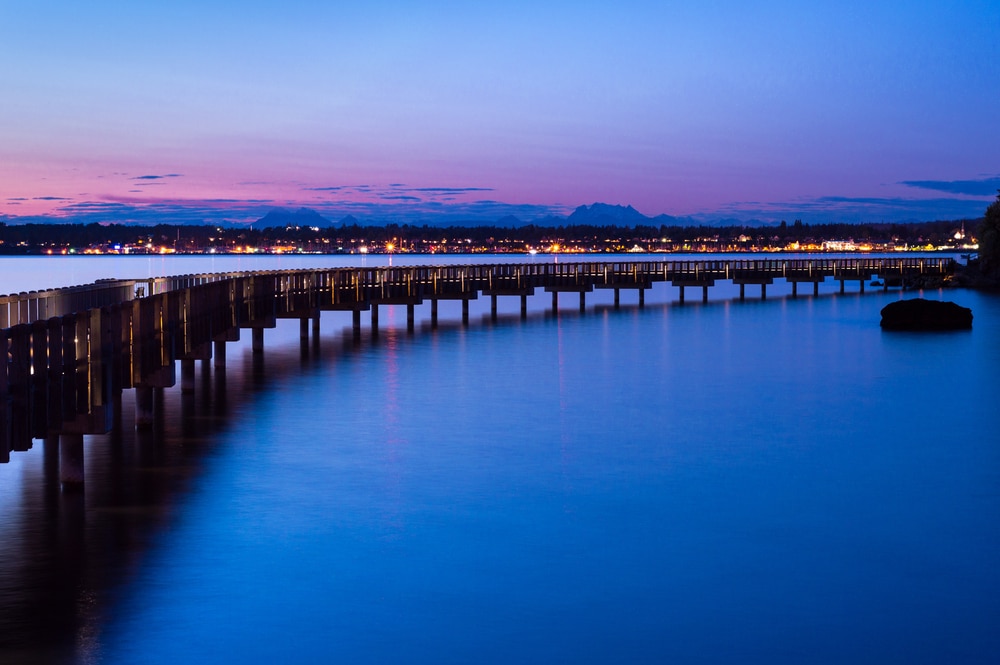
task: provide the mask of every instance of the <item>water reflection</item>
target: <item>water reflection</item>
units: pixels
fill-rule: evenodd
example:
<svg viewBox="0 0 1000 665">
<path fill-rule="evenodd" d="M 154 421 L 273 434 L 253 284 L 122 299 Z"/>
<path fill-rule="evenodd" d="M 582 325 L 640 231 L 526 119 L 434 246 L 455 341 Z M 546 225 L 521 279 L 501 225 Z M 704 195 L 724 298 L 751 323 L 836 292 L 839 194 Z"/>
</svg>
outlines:
<svg viewBox="0 0 1000 665">
<path fill-rule="evenodd" d="M 930 660 L 997 654 L 998 579 L 988 559 L 1000 539 L 995 520 L 998 457 L 969 418 L 999 396 L 995 374 L 971 368 L 973 359 L 1000 367 L 994 339 L 1000 311 L 977 304 L 977 330 L 960 338 L 885 337 L 869 326 L 885 295 L 787 299 L 770 291 L 768 302 L 653 303 L 616 309 L 600 299 L 583 315 L 569 306 L 553 317 L 540 299 L 525 323 L 513 298 L 494 324 L 484 302 L 464 327 L 457 302 L 434 328 L 423 316 L 414 335 L 406 334 L 404 309 L 383 310 L 381 333 L 356 339 L 349 325 L 304 342 L 294 320 L 273 332 L 262 355 L 250 352 L 249 341 L 233 345 L 224 370 L 201 361 L 193 391 L 156 390 L 153 427 L 135 430 L 133 393 L 126 392 L 117 415 L 126 426 L 87 439 L 85 492 L 68 494 L 59 489 L 58 445 L 42 441 L 0 471 L 7 511 L 0 512 L 0 660 L 7 662 L 101 662 L 244 659 L 440 662 L 444 661 L 663 660 L 880 661 L 895 653 Z M 966 382 L 978 391 L 966 399 L 937 392 L 952 417 L 919 422 L 927 381 Z"/>
<path fill-rule="evenodd" d="M 395 308 L 389 308 L 384 330 L 359 338 L 348 325 L 326 338 L 313 334 L 292 343 L 295 321 L 284 321 L 262 354 L 253 353 L 248 339 L 230 346 L 221 367 L 211 358 L 198 361 L 194 390 L 183 390 L 181 381 L 171 388 L 153 388 L 152 427 L 136 427 L 136 392 L 130 389 L 116 395 L 110 433 L 85 436 L 85 488 L 71 492 L 61 484 L 59 436 L 54 436 L 14 453 L 13 462 L 0 468 L 5 511 L 0 511 L 0 539 L 5 563 L 0 568 L 0 656 L 3 662 L 100 662 L 100 634 L 120 596 L 138 572 L 147 550 L 169 534 L 191 488 L 198 482 L 207 464 L 225 452 L 218 448 L 220 438 L 234 422 L 255 420 L 255 402 L 287 381 L 297 380 L 327 363 L 342 363 L 353 355 L 377 353 L 388 359 L 384 393 L 376 397 L 384 405 L 383 434 L 389 462 L 394 448 L 406 444 L 398 405 L 405 399 L 392 379 L 403 346 L 414 344 L 413 337 L 399 328 Z M 434 340 L 440 335 L 461 337 L 467 325 L 445 308 L 443 320 L 432 325 L 426 317 L 421 321 L 420 336 Z M 479 322 L 496 325 L 525 324 L 519 315 L 506 315 L 493 322 L 485 313 Z"/>
<path fill-rule="evenodd" d="M 127 584 L 147 547 L 169 529 L 180 497 L 199 477 L 206 459 L 220 451 L 214 450 L 218 435 L 230 425 L 232 415 L 251 415 L 255 397 L 301 365 L 289 363 L 289 352 L 275 352 L 266 360 L 243 349 L 243 362 L 212 370 L 210 361 L 202 361 L 201 378 L 192 393 L 174 389 L 154 389 L 154 420 L 151 428 L 134 428 L 134 391 L 124 393 L 110 434 L 86 436 L 85 491 L 62 491 L 60 484 L 58 436 L 46 440 L 39 450 L 21 454 L 12 468 L 3 468 L 5 484 L 19 470 L 21 493 L 0 516 L 5 564 L 0 570 L 0 655 L 29 662 L 59 662 L 87 652 L 119 590 Z"/>
</svg>

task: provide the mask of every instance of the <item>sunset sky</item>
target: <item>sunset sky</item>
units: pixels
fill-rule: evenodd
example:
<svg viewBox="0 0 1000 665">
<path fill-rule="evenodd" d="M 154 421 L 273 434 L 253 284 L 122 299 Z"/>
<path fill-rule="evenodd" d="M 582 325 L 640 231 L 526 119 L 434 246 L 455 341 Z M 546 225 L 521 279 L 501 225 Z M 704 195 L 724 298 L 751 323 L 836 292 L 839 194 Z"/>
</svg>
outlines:
<svg viewBox="0 0 1000 665">
<path fill-rule="evenodd" d="M 363 221 L 419 221 L 437 217 L 489 221 L 511 213 L 525 221 L 595 202 L 630 205 L 647 215 L 773 220 L 864 221 L 979 217 L 1000 186 L 1000 2 L 830 2 L 434 2 L 190 1 L 0 2 L 0 221 L 249 222 L 276 206 L 313 208 L 334 221 L 350 213 Z"/>
</svg>

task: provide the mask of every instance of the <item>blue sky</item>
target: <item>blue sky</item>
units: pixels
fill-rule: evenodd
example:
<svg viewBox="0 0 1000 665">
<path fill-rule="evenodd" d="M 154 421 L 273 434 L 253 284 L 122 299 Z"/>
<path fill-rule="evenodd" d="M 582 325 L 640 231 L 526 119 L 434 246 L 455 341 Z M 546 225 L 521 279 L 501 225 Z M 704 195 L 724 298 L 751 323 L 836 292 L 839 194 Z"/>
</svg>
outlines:
<svg viewBox="0 0 1000 665">
<path fill-rule="evenodd" d="M 0 214 L 9 220 L 141 221 L 250 221 L 274 205 L 311 207 L 327 215 L 412 222 L 440 215 L 488 220 L 512 213 L 526 220 L 597 201 L 634 206 L 646 215 L 856 221 L 951 218 L 980 215 L 1000 185 L 1000 62 L 994 45 L 1000 32 L 1000 4 L 993 2 L 776 3 L 696 2 L 324 3 L 317 2 L 17 3 L 0 0 L 0 87 Z"/>
</svg>

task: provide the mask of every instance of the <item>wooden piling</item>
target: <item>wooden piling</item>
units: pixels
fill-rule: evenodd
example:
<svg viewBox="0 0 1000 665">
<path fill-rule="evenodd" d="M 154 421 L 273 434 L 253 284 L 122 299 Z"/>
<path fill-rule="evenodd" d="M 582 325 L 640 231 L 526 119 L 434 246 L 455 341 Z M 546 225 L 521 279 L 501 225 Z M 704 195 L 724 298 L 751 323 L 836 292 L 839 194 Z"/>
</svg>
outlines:
<svg viewBox="0 0 1000 665">
<path fill-rule="evenodd" d="M 217 369 L 225 368 L 226 364 L 226 342 L 221 340 L 216 340 L 214 343 L 214 367 Z"/>
<path fill-rule="evenodd" d="M 154 393 L 152 387 L 138 386 L 134 390 L 135 412 L 135 427 L 138 429 L 147 429 L 153 426 L 154 418 Z"/>
<path fill-rule="evenodd" d="M 62 433 L 59 438 L 59 461 L 60 481 L 64 491 L 79 491 L 83 489 L 85 478 L 84 451 L 83 435 L 75 433 Z"/>
<path fill-rule="evenodd" d="M 195 360 L 186 358 L 181 360 L 181 393 L 193 393 L 195 390 Z"/>
<path fill-rule="evenodd" d="M 22 451 L 30 449 L 31 444 L 30 421 L 30 327 L 24 323 L 8 329 L 10 347 L 9 348 L 8 378 L 11 409 L 12 419 L 10 431 L 11 450 Z"/>
<path fill-rule="evenodd" d="M 8 379 L 8 360 L 9 356 L 8 329 L 0 329 L 0 351 L 4 360 L 0 365 L 0 463 L 9 462 L 11 447 L 10 426 L 11 420 Z"/>
</svg>

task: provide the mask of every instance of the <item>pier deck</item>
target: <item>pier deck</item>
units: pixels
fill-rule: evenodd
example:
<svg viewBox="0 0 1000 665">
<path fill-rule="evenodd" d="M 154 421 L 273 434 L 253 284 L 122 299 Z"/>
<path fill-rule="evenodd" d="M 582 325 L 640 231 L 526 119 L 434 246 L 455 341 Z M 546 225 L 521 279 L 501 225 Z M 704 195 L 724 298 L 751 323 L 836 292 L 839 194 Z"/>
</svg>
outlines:
<svg viewBox="0 0 1000 665">
<path fill-rule="evenodd" d="M 551 293 L 554 310 L 561 293 L 575 294 L 583 311 L 587 294 L 597 289 L 613 289 L 615 307 L 621 290 L 636 289 L 642 307 L 645 291 L 662 281 L 678 288 L 682 304 L 686 287 L 701 287 L 704 300 L 717 281 L 738 284 L 743 299 L 746 285 L 759 285 L 761 298 L 777 278 L 790 283 L 795 297 L 799 283 L 811 283 L 817 295 L 819 283 L 829 279 L 839 281 L 842 294 L 847 282 L 858 282 L 862 292 L 866 281 L 877 278 L 887 285 L 890 279 L 946 274 L 954 270 L 953 258 L 903 258 L 614 261 L 322 269 L 198 274 L 139 280 L 101 280 L 89 285 L 0 296 L 0 341 L 7 351 L 0 382 L 0 462 L 8 461 L 10 452 L 31 448 L 32 440 L 59 438 L 65 466 L 62 476 L 65 484 L 82 484 L 82 435 L 108 433 L 125 390 L 135 390 L 136 427 L 148 426 L 152 419 L 153 392 L 176 385 L 178 361 L 181 366 L 181 390 L 192 390 L 195 360 L 206 363 L 214 357 L 216 370 L 224 368 L 226 343 L 240 340 L 240 330 L 250 330 L 253 353 L 263 353 L 265 330 L 276 327 L 278 319 L 300 319 L 302 340 L 317 336 L 322 311 L 350 311 L 355 336 L 361 335 L 361 312 L 370 312 L 372 334 L 377 335 L 379 307 L 385 305 L 406 305 L 408 329 L 413 330 L 416 307 L 429 301 L 432 326 L 437 324 L 439 300 L 461 300 L 463 323 L 468 323 L 470 302 L 482 295 L 491 297 L 491 315 L 496 318 L 498 297 L 520 297 L 522 317 L 527 315 L 527 298 L 540 290 Z"/>
</svg>

